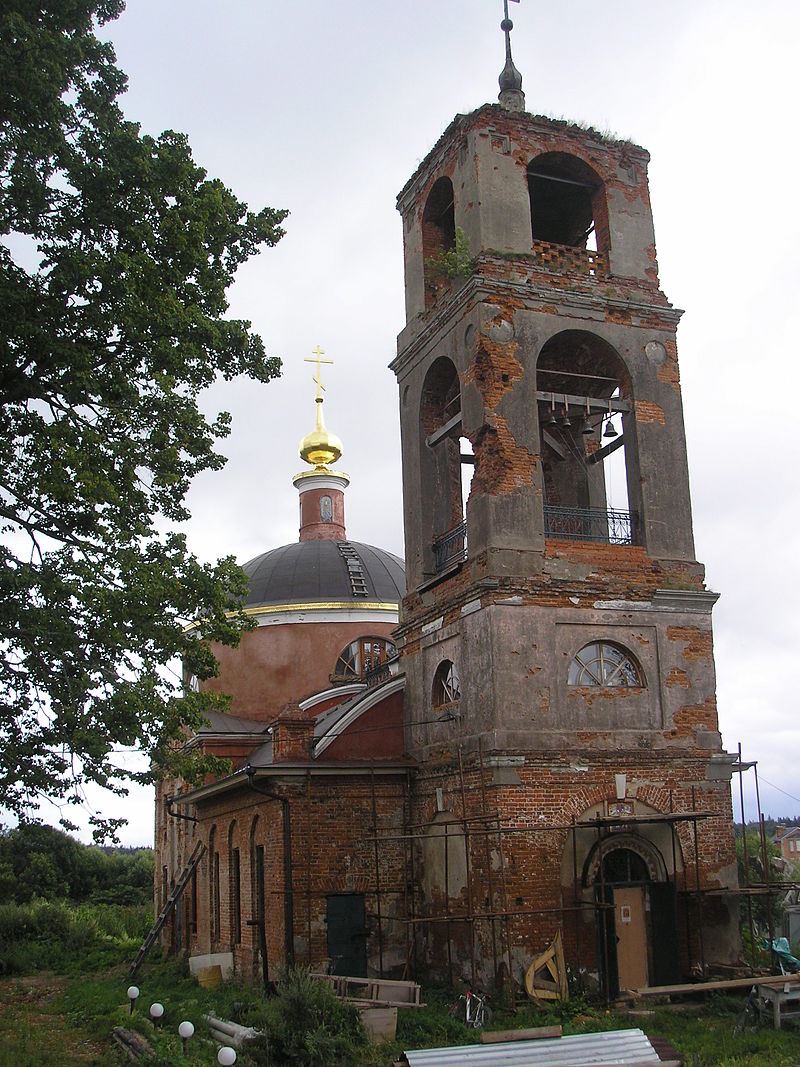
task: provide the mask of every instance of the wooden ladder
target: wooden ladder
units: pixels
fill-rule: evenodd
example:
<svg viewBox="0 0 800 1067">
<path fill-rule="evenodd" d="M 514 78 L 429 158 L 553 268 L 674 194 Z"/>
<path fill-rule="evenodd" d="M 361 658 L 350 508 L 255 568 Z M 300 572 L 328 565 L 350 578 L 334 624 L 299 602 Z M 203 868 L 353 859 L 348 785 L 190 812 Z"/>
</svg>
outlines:
<svg viewBox="0 0 800 1067">
<path fill-rule="evenodd" d="M 155 942 L 182 895 L 187 884 L 207 850 L 205 845 L 202 841 L 198 841 L 187 863 L 170 893 L 161 911 L 139 950 L 129 970 L 130 978 L 135 975 L 150 949 Z"/>
</svg>

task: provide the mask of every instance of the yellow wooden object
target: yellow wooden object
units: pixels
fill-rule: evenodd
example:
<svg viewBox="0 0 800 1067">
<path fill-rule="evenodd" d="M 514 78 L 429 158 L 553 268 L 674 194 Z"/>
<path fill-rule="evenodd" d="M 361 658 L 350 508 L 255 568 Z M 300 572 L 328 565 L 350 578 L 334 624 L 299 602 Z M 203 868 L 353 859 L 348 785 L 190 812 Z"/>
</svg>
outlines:
<svg viewBox="0 0 800 1067">
<path fill-rule="evenodd" d="M 527 970 L 525 976 L 525 987 L 528 997 L 535 1001 L 568 1000 L 568 991 L 566 970 L 561 929 L 559 928 L 550 946 L 534 960 Z"/>
</svg>

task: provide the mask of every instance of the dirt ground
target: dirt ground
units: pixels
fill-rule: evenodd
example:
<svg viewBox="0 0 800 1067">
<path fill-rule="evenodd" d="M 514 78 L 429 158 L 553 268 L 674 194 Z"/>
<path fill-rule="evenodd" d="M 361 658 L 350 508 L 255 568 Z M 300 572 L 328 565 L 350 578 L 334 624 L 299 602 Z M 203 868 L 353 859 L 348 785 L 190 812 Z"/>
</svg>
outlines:
<svg viewBox="0 0 800 1067">
<path fill-rule="evenodd" d="M 10 979 L 0 981 L 0 1067 L 68 1067 L 72 1065 L 100 1065 L 114 1063 L 113 1057 L 100 1045 L 89 1040 L 76 1029 L 71 1028 L 54 1004 L 63 993 L 66 983 L 64 978 L 50 974 L 37 975 Z"/>
</svg>

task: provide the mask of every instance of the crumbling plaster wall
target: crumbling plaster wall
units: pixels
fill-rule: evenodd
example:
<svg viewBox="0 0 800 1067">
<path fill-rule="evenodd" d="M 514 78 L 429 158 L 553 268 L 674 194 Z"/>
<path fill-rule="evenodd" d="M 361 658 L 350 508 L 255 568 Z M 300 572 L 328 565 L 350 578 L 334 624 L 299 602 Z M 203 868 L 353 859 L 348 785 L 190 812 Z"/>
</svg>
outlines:
<svg viewBox="0 0 800 1067">
<path fill-rule="evenodd" d="M 477 599 L 468 603 L 459 618 L 445 625 L 443 617 L 427 625 L 413 651 L 406 649 L 408 748 L 415 758 L 426 760 L 458 745 L 474 751 L 481 736 L 484 746 L 493 751 L 525 752 L 568 751 L 584 753 L 642 751 L 665 754 L 680 750 L 704 759 L 722 748 L 717 722 L 710 614 L 654 609 L 646 604 L 575 607 L 536 602 L 536 597 L 516 595 L 479 607 Z M 582 647 L 595 641 L 608 641 L 628 649 L 642 668 L 645 684 L 642 688 L 573 687 L 567 684 L 569 664 Z M 447 658 L 456 665 L 462 684 L 456 721 L 438 722 L 432 705 L 433 679 L 438 665 Z"/>
</svg>

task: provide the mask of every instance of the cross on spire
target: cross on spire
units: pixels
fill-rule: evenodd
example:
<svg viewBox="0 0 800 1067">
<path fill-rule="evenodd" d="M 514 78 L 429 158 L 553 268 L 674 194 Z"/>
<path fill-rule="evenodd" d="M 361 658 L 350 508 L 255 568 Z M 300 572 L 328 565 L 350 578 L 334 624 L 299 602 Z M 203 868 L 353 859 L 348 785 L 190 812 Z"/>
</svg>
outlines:
<svg viewBox="0 0 800 1067">
<path fill-rule="evenodd" d="M 314 359 L 304 357 L 304 362 L 316 363 L 316 374 L 312 377 L 317 386 L 317 390 L 316 401 L 322 401 L 322 394 L 325 390 L 325 386 L 321 382 L 321 364 L 326 364 L 333 365 L 334 361 L 331 359 L 323 359 L 321 358 L 325 353 L 318 344 L 312 352 Z"/>
</svg>

